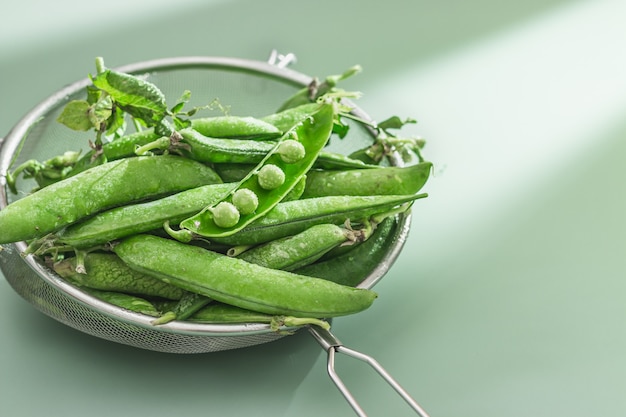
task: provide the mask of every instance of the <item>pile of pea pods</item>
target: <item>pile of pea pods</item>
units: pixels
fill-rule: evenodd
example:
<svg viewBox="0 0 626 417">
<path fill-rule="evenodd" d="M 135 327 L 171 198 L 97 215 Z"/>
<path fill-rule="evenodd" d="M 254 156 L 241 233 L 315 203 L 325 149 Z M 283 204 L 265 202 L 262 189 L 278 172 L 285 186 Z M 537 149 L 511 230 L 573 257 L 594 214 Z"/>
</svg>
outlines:
<svg viewBox="0 0 626 417">
<path fill-rule="evenodd" d="M 378 296 L 373 290 L 356 287 L 384 257 L 396 231 L 398 214 L 410 210 L 412 204 L 427 194 L 419 193 L 430 176 L 433 165 L 422 157 L 423 140 L 400 137 L 397 133 L 406 122 L 394 116 L 378 124 L 354 116 L 343 98 L 355 96 L 336 87 L 337 76 L 309 85 L 288 98 L 276 112 L 263 117 L 221 115 L 196 118 L 196 111 L 182 113 L 180 104 L 169 110 L 158 87 L 141 78 L 107 69 L 97 60 L 98 71 L 86 101 L 68 103 L 58 121 L 75 130 L 94 130 L 96 136 L 90 151 L 82 155 L 72 150 L 43 162 L 28 161 L 5 176 L 12 191 L 19 176 L 36 179 L 37 189 L 0 210 L 0 244 L 22 241 L 29 243 L 25 255 L 36 256 L 64 279 L 88 293 L 118 307 L 154 317 L 154 326 L 177 320 L 211 323 L 259 322 L 278 327 L 311 324 L 328 327 L 328 318 L 356 313 L 368 308 Z M 328 151 L 329 140 L 349 140 L 350 130 L 346 120 L 364 124 L 372 133 L 372 143 L 347 155 Z M 410 162 L 397 166 L 389 164 L 388 154 L 411 155 Z M 126 134 L 120 119 L 132 119 L 137 131 Z"/>
</svg>

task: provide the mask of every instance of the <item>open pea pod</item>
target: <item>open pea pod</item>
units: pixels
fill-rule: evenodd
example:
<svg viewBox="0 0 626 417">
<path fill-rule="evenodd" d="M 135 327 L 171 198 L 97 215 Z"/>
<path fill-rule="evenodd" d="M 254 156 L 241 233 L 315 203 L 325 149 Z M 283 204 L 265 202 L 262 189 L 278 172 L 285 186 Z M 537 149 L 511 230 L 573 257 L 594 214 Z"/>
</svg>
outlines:
<svg viewBox="0 0 626 417">
<path fill-rule="evenodd" d="M 197 214 L 180 222 L 181 232 L 187 231 L 205 237 L 218 237 L 227 236 L 235 233 L 266 213 L 284 198 L 301 179 L 313 165 L 318 155 L 326 144 L 332 132 L 335 109 L 332 104 L 324 104 L 311 116 L 284 134 L 276 145 L 250 173 L 235 185 L 229 193 Z"/>
</svg>

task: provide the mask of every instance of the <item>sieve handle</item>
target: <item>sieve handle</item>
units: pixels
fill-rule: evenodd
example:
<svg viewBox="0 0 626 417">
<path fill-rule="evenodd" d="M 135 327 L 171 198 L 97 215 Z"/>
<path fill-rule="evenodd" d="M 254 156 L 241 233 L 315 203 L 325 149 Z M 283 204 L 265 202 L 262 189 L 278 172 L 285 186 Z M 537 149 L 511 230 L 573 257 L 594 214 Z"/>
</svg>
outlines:
<svg viewBox="0 0 626 417">
<path fill-rule="evenodd" d="M 308 329 L 311 334 L 327 353 L 327 370 L 330 377 L 345 398 L 358 416 L 363 417 L 367 416 L 362 408 L 340 378 L 335 369 L 335 353 L 341 353 L 367 363 L 398 393 L 419 416 L 424 417 L 430 417 L 422 408 L 395 380 L 374 358 L 370 356 L 346 347 L 330 332 L 317 326 L 309 326 Z"/>
</svg>

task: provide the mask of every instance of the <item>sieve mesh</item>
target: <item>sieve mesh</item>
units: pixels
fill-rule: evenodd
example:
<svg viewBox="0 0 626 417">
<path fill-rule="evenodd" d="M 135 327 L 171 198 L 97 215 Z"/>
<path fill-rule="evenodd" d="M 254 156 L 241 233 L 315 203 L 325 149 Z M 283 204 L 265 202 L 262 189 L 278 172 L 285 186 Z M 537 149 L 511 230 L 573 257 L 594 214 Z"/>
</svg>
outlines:
<svg viewBox="0 0 626 417">
<path fill-rule="evenodd" d="M 173 353 L 202 353 L 239 348 L 274 341 L 284 336 L 271 330 L 268 325 L 249 323 L 233 325 L 198 324 L 175 321 L 161 326 L 150 325 L 152 318 L 118 308 L 97 299 L 64 281 L 32 256 L 21 257 L 26 244 L 21 243 L 6 245 L 0 252 L 0 266 L 8 282 L 17 293 L 43 313 L 67 325 L 85 333 L 108 340 L 144 349 Z M 163 91 L 169 103 L 174 103 L 186 89 L 193 93 L 188 108 L 218 102 L 234 115 L 262 116 L 273 113 L 288 96 L 311 81 L 310 77 L 289 69 L 263 62 L 231 58 L 209 57 L 180 57 L 145 62 L 116 68 L 120 71 L 143 75 Z M 19 121 L 3 141 L 0 156 L 1 187 L 0 192 L 0 209 L 29 191 L 35 184 L 29 181 L 19 181 L 18 195 L 8 193 L 4 176 L 9 168 L 29 159 L 44 160 L 68 150 L 82 147 L 85 153 L 90 134 L 71 131 L 55 121 L 67 101 L 85 98 L 84 87 L 91 83 L 87 78 L 64 88 L 41 103 Z M 393 244 L 389 247 L 386 258 L 359 286 L 370 288 L 382 278 L 397 257 L 408 235 L 410 215 L 398 216 L 399 227 Z M 330 144 L 330 149 L 343 153 L 372 141 L 371 132 L 360 125 L 352 123 L 349 142 L 336 140 Z M 370 119 L 358 108 L 356 112 L 361 118 Z"/>
</svg>

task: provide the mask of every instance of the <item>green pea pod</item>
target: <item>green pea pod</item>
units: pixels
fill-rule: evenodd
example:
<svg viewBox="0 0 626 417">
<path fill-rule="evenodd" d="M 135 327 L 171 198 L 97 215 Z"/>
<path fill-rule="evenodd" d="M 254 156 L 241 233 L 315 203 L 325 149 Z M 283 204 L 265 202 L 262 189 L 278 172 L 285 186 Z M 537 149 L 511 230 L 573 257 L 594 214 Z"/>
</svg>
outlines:
<svg viewBox="0 0 626 417">
<path fill-rule="evenodd" d="M 306 182 L 306 176 L 303 176 L 294 186 L 291 190 L 281 201 L 283 202 L 296 200 L 301 198 L 303 193 L 304 193 Z"/>
<path fill-rule="evenodd" d="M 214 324 L 225 323 L 271 323 L 274 316 L 222 303 L 214 302 L 195 313 L 188 318 L 188 321 Z"/>
<path fill-rule="evenodd" d="M 322 151 L 318 157 L 314 166 L 316 168 L 333 170 L 338 169 L 360 169 L 379 168 L 379 165 L 367 164 L 361 161 L 339 153 L 327 151 Z"/>
<path fill-rule="evenodd" d="M 304 231 L 294 235 L 274 240 L 247 250 L 237 256 L 240 259 L 269 268 L 291 271 L 314 262 L 330 250 L 342 244 L 356 240 L 357 232 L 332 224 L 320 224 L 312 226 Z"/>
<path fill-rule="evenodd" d="M 423 162 L 418 164 L 402 167 L 381 167 L 377 169 L 364 170 L 318 171 L 310 171 L 307 175 L 306 185 L 302 198 L 306 198 L 333 195 L 363 195 L 412 194 L 418 192 L 426 183 L 432 168 L 432 162 Z"/>
<path fill-rule="evenodd" d="M 291 316 L 279 316 L 261 313 L 218 302 L 214 302 L 200 310 L 189 318 L 188 321 L 209 324 L 242 323 L 264 323 L 271 324 L 273 329 L 278 330 L 283 326 L 292 327 L 307 325 L 315 325 L 326 329 L 330 328 L 329 322 L 312 318 L 298 318 Z"/>
<path fill-rule="evenodd" d="M 377 296 L 374 291 L 339 285 L 322 279 L 300 276 L 290 272 L 266 268 L 195 246 L 150 235 L 135 235 L 121 241 L 113 250 L 132 268 L 170 283 L 191 292 L 197 293 L 234 306 L 268 314 L 323 318 L 352 314 L 369 308 Z"/>
<path fill-rule="evenodd" d="M 135 156 L 135 148 L 145 145 L 152 142 L 161 136 L 155 133 L 153 128 L 147 129 L 122 136 L 102 145 L 102 157 L 98 158 L 94 158 L 95 151 L 91 150 L 83 155 L 74 165 L 67 176 L 73 176 L 89 168 L 107 161 L 111 161 L 131 156 Z"/>
<path fill-rule="evenodd" d="M 266 122 L 274 126 L 279 130 L 284 132 L 288 131 L 298 124 L 308 118 L 321 108 L 319 103 L 306 103 L 298 106 L 288 108 L 284 110 L 261 118 L 261 120 Z"/>
<path fill-rule="evenodd" d="M 209 298 L 196 293 L 188 292 L 187 291 L 175 305 L 152 322 L 152 324 L 157 325 L 165 324 L 174 320 L 185 320 L 200 310 L 213 300 Z"/>
<path fill-rule="evenodd" d="M 141 297 L 134 295 L 118 292 L 87 289 L 86 292 L 108 303 L 127 310 L 147 315 L 156 317 L 160 314 L 154 305 L 149 301 Z"/>
<path fill-rule="evenodd" d="M 334 114 L 334 107 L 331 103 L 321 107 L 313 117 L 306 120 L 287 133 L 284 137 L 250 174 L 240 181 L 230 194 L 219 202 L 209 206 L 196 215 L 184 220 L 180 224 L 181 228 L 186 229 L 195 234 L 206 237 L 228 236 L 240 230 L 255 220 L 263 216 L 284 198 L 296 185 L 312 166 L 316 159 L 319 152 L 326 144 L 331 133 Z M 255 194 L 258 200 L 253 210 L 242 210 L 233 198 L 239 190 L 248 190 Z M 294 160 L 285 158 L 284 147 L 286 143 L 294 143 L 297 148 L 302 147 L 302 152 Z M 229 207 L 234 205 L 235 211 L 232 222 L 229 217 L 227 222 L 223 221 L 224 215 L 217 211 L 221 207 Z"/>
<path fill-rule="evenodd" d="M 392 243 L 397 225 L 395 217 L 387 217 L 378 225 L 370 237 L 366 240 L 353 246 L 351 249 L 342 254 L 327 260 L 317 262 L 294 270 L 298 274 L 326 279 L 344 285 L 355 286 L 362 282 L 374 268 L 378 266 L 386 255 L 389 247 Z"/>
<path fill-rule="evenodd" d="M 265 121 L 252 117 L 228 116 L 215 116 L 195 119 L 191 119 L 191 128 L 205 136 L 215 138 L 226 138 L 249 139 L 270 140 L 275 139 L 281 136 L 283 132 L 274 125 Z"/>
<path fill-rule="evenodd" d="M 0 243 L 7 243 L 38 238 L 103 210 L 146 198 L 160 196 L 208 184 L 222 182 L 213 169 L 201 163 L 177 156 L 165 155 L 159 156 L 126 158 L 100 165 L 46 187 L 12 203 L 0 211 Z"/>
<path fill-rule="evenodd" d="M 313 164 L 313 168 L 321 170 L 367 169 L 374 169 L 382 167 L 377 165 L 366 164 L 359 160 L 353 159 L 339 153 L 322 150 Z M 216 171 L 225 182 L 235 182 L 240 181 L 250 173 L 262 159 L 259 154 L 257 157 L 250 157 L 250 161 L 254 161 L 254 163 L 215 163 L 213 166 Z"/>
<path fill-rule="evenodd" d="M 211 242 L 228 245 L 255 245 L 299 233 L 316 224 L 331 223 L 339 225 L 344 224 L 347 220 L 358 221 L 365 219 L 377 214 L 388 212 L 396 207 L 407 205 L 420 198 L 425 198 L 428 194 L 413 194 L 411 195 L 355 196 L 330 196 L 297 200 L 280 203 L 264 216 L 236 233 L 229 236 L 210 238 Z"/>
<path fill-rule="evenodd" d="M 238 182 L 240 181 L 250 174 L 250 173 L 256 166 L 256 164 L 228 163 L 221 163 L 215 164 L 213 166 L 215 170 L 224 182 Z"/>
<path fill-rule="evenodd" d="M 165 222 L 175 224 L 196 213 L 205 207 L 207 203 L 218 200 L 233 187 L 233 184 L 225 183 L 223 184 L 211 184 L 186 190 L 172 195 L 145 202 L 130 204 L 104 211 L 82 221 L 69 226 L 58 232 L 56 238 L 61 243 L 76 248 L 86 248 L 101 245 L 114 240 L 134 234 L 148 232 L 162 227 Z"/>
<path fill-rule="evenodd" d="M 24 178 L 33 177 L 37 181 L 39 188 L 42 188 L 106 162 L 135 155 L 135 148 L 150 143 L 158 139 L 159 135 L 155 133 L 153 128 L 149 128 L 142 131 L 129 134 L 115 139 L 102 145 L 101 154 L 97 156 L 93 149 L 79 157 L 80 152 L 69 151 L 42 162 L 31 160 L 24 163 L 11 173 L 7 173 L 7 185 L 15 192 L 14 184 L 18 173 L 22 172 Z"/>
<path fill-rule="evenodd" d="M 173 150 L 185 156 L 202 162 L 219 163 L 244 163 L 255 164 L 261 160 L 276 147 L 276 141 L 270 141 L 239 139 L 228 139 L 209 137 L 203 135 L 199 132 L 191 128 L 180 129 L 181 142 L 172 144 Z"/>
<path fill-rule="evenodd" d="M 148 297 L 160 297 L 173 300 L 179 300 L 186 292 L 175 286 L 129 268 L 116 254 L 93 252 L 87 254 L 84 259 L 85 273 L 76 272 L 77 261 L 75 257 L 65 259 L 54 264 L 53 268 L 58 275 L 77 286 L 96 290 L 120 292 Z"/>
</svg>

